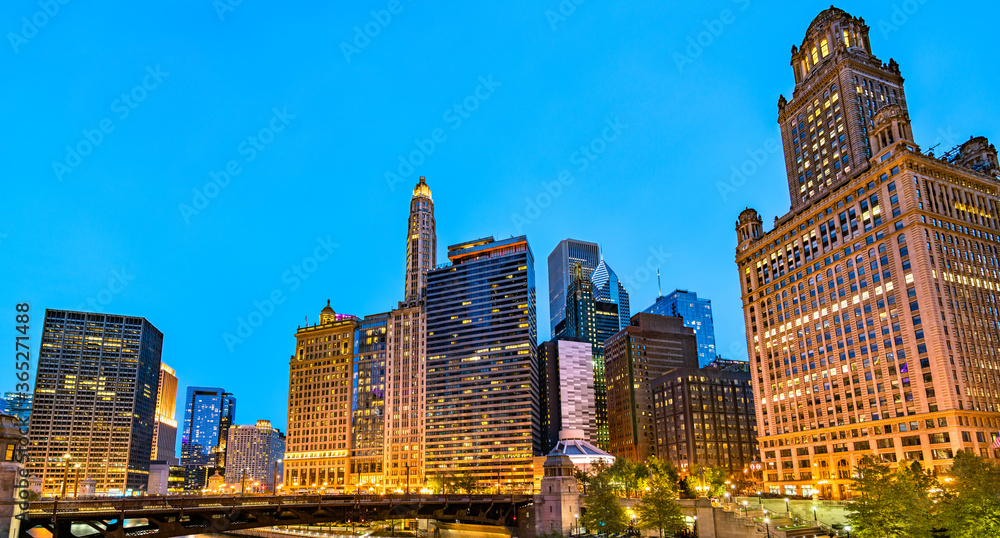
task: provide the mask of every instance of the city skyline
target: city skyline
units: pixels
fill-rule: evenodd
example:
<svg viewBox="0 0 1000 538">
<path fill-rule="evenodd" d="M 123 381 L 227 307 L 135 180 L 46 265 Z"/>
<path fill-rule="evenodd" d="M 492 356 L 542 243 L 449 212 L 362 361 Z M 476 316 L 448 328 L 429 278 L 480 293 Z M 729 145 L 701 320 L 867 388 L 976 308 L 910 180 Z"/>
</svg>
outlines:
<svg viewBox="0 0 1000 538">
<path fill-rule="evenodd" d="M 518 101 L 504 92 L 525 82 L 496 70 L 497 88 L 459 131 L 440 121 L 450 138 L 413 173 L 391 189 L 381 176 L 413 137 L 427 139 L 440 110 L 476 91 L 480 74 L 489 81 L 489 64 L 478 64 L 414 102 L 421 116 L 393 135 L 390 152 L 375 149 L 362 177 L 368 186 L 351 192 L 357 199 L 332 215 L 360 229 L 375 227 L 369 235 L 346 231 L 311 201 L 275 197 L 259 182 L 295 160 L 296 122 L 307 120 L 300 109 L 289 108 L 288 140 L 279 135 L 255 163 L 244 162 L 236 148 L 242 138 L 271 123 L 274 106 L 281 112 L 280 90 L 240 102 L 238 114 L 248 119 L 230 136 L 192 132 L 178 151 L 188 151 L 191 138 L 211 144 L 212 151 L 191 153 L 191 167 L 170 168 L 177 189 L 149 184 L 150 194 L 138 194 L 146 182 L 129 180 L 120 191 L 108 188 L 124 176 L 141 178 L 148 169 L 135 159 L 109 165 L 128 142 L 125 129 L 156 130 L 146 122 L 170 108 L 156 101 L 162 95 L 175 106 L 179 96 L 167 92 L 190 76 L 146 49 L 115 61 L 117 75 L 105 88 L 89 88 L 86 102 L 46 93 L 70 118 L 52 130 L 71 144 L 107 114 L 103 102 L 143 81 L 146 65 L 170 73 L 128 119 L 120 120 L 96 152 L 59 183 L 47 165 L 61 153 L 50 137 L 27 155 L 40 156 L 41 167 L 20 161 L 4 165 L 9 176 L 43 180 L 36 194 L 27 190 L 35 181 L 13 186 L 14 199 L 52 198 L 55 226 L 72 229 L 59 241 L 52 225 L 15 208 L 0 221 L 0 250 L 10 262 L 0 269 L 6 303 L 30 301 L 34 314 L 48 308 L 143 316 L 165 333 L 163 360 L 178 370 L 179 388 L 221 385 L 241 396 L 241 416 L 267 418 L 285 432 L 286 355 L 294 344 L 294 326 L 315 321 L 316 306 L 331 296 L 336 310 L 360 316 L 393 308 L 404 283 L 398 237 L 409 191 L 418 175 L 426 175 L 441 203 L 438 255 L 444 256 L 444 245 L 492 234 L 499 239 L 524 233 L 540 256 L 568 236 L 599 242 L 618 271 L 633 283 L 632 311 L 642 311 L 656 299 L 655 275 L 638 282 L 647 261 L 662 269 L 664 289 L 686 288 L 714 301 L 719 354 L 745 360 L 745 336 L 731 258 L 732 222 L 744 205 L 758 208 L 766 221 L 785 212 L 783 161 L 764 144 L 778 139 L 773 106 L 781 92 L 789 96 L 793 81 L 784 62 L 789 47 L 800 42 L 803 28 L 826 5 L 804 5 L 788 11 L 751 7 L 677 74 L 672 52 L 684 53 L 686 36 L 696 36 L 715 12 L 685 13 L 657 61 L 659 71 L 682 78 L 708 76 L 752 29 L 775 16 L 785 23 L 765 38 L 759 57 L 737 56 L 756 71 L 747 102 L 729 103 L 713 114 L 750 116 L 715 168 L 675 169 L 686 177 L 708 177 L 700 191 L 692 191 L 692 205 L 718 206 L 695 222 L 719 241 L 707 254 L 672 234 L 652 230 L 681 229 L 701 211 L 680 207 L 679 215 L 650 227 L 619 214 L 593 224 L 570 216 L 609 197 L 648 216 L 654 206 L 636 198 L 660 199 L 666 185 L 655 178 L 673 176 L 672 161 L 650 163 L 657 173 L 625 166 L 626 156 L 643 155 L 639 133 L 673 124 L 665 118 L 650 119 L 621 109 L 623 132 L 587 170 L 577 172 L 570 159 L 577 146 L 600 134 L 619 109 L 604 101 L 591 112 L 580 111 L 573 136 L 560 131 L 552 165 L 519 166 L 492 160 L 477 166 L 453 156 L 505 125 L 487 124 Z M 906 78 L 916 141 L 925 149 L 957 132 L 942 152 L 977 133 L 996 140 L 997 105 L 986 98 L 947 95 L 953 91 L 933 86 L 934 70 L 923 57 L 940 55 L 955 60 L 944 76 L 975 92 L 987 93 L 991 84 L 969 67 L 987 60 L 975 35 L 944 35 L 929 31 L 937 24 L 958 28 L 945 10 L 925 4 L 897 30 L 885 34 L 878 22 L 892 22 L 893 10 L 854 2 L 839 6 L 868 20 L 881 58 L 896 58 Z M 349 63 L 333 58 L 351 70 L 387 60 L 384 49 L 411 32 L 426 13 L 409 6 L 383 35 Z M 234 156 L 245 170 L 187 224 L 177 208 Z M 562 167 L 573 169 L 575 181 L 519 231 L 511 215 L 529 216 L 523 198 L 544 193 Z M 767 187 L 720 192 L 718 184 L 761 149 L 769 156 L 751 180 Z M 68 38 L 53 24 L 19 50 L 15 70 Z M 546 39 L 580 39 L 577 33 L 596 24 L 602 9 L 587 5 Z M 339 40 L 351 40 L 351 26 L 367 22 L 365 9 L 343 15 L 344 24 L 330 33 L 335 57 Z M 218 25 L 223 31 L 239 32 L 238 25 L 264 15 L 245 5 Z M 269 203 L 296 208 L 287 226 L 268 215 Z M 642 91 L 652 98 L 670 98 L 673 90 L 643 80 Z M 254 311 L 264 322 L 241 338 L 238 318 L 248 320 Z M 314 255 L 319 268 L 302 279 L 292 270 Z M 533 31 L 551 32 L 542 11 L 530 16 Z M 717 154 L 693 143 L 686 161 Z M 625 183 L 624 194 L 613 189 L 621 176 L 631 173 L 644 179 Z M 257 376 L 275 380 L 273 391 L 259 390 Z M 140 244 L 147 234 L 161 244 L 160 253 Z M 150 221 L 127 230 L 140 208 Z M 547 297 L 546 276 L 538 272 L 538 297 Z M 253 374 L 230 371 L 236 363 L 255 365 Z M 288 271 L 302 283 L 293 290 L 281 277 Z M 547 300 L 538 301 L 538 320 L 548 319 Z M 711 272 L 699 266 L 705 255 L 718 260 Z M 267 307 L 273 289 L 284 295 L 284 302 Z M 27 125 L 20 113 L 6 112 L 20 129 Z M 315 106 L 305 95 L 293 93 L 293 103 Z M 357 262 L 364 257 L 378 262 L 360 272 Z M 84 212 L 69 205 L 79 198 L 91 207 Z M 36 343 L 41 333 L 40 318 L 30 328 Z M 965 100 L 975 104 L 976 114 L 961 111 Z M 484 173 L 479 167 L 496 166 L 501 172 Z M 354 161 L 365 161 L 368 151 L 352 156 Z M 243 342 L 227 344 L 227 332 Z M 45 129 L 54 126 L 52 118 L 42 118 Z M 641 234 L 622 233 L 629 229 L 650 230 Z M 697 116 L 682 125 L 693 130 Z M 230 226 L 249 224 L 244 233 Z M 482 185 L 467 194 L 471 182 Z M 242 188 L 256 180 L 256 190 Z"/>
</svg>

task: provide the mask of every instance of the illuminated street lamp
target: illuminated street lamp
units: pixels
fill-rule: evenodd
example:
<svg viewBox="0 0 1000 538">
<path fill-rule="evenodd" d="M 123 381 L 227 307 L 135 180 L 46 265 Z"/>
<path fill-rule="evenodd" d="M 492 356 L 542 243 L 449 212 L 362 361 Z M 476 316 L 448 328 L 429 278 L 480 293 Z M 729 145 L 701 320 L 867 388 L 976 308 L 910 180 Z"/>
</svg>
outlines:
<svg viewBox="0 0 1000 538">
<path fill-rule="evenodd" d="M 847 538 L 850 538 L 850 533 L 852 529 L 852 527 L 851 526 L 847 526 L 843 528 L 847 531 Z"/>
<path fill-rule="evenodd" d="M 765 518 L 764 520 L 767 534 L 767 538 L 770 538 L 769 527 L 770 520 L 769 518 Z"/>
<path fill-rule="evenodd" d="M 813 505 L 812 509 L 814 516 L 814 522 L 817 521 L 818 521 L 817 516 L 817 507 Z"/>
<path fill-rule="evenodd" d="M 746 516 L 748 508 L 748 501 L 743 500 L 742 502 L 744 510 L 744 516 Z"/>
<path fill-rule="evenodd" d="M 789 506 L 789 500 L 787 497 L 783 500 L 785 501 L 786 509 L 786 514 L 789 513 L 790 513 Z"/>
</svg>

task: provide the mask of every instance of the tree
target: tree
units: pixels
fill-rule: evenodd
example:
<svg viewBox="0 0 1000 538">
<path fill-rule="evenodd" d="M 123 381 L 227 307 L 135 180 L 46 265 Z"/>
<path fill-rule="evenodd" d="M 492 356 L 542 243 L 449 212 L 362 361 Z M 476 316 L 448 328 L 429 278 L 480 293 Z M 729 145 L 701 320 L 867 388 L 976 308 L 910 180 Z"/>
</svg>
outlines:
<svg viewBox="0 0 1000 538">
<path fill-rule="evenodd" d="M 658 531 L 661 538 L 667 533 L 673 534 L 686 528 L 685 518 L 680 507 L 676 501 L 677 495 L 677 469 L 668 461 L 664 461 L 653 455 L 647 463 L 649 471 L 648 484 L 636 508 L 639 518 L 639 526 L 644 529 L 654 529 Z"/>
<path fill-rule="evenodd" d="M 941 505 L 941 523 L 948 531 L 950 538 L 976 538 L 984 536 L 1000 536 L 1000 466 L 969 451 L 961 451 L 956 454 L 951 471 L 954 476 L 955 485 L 944 493 Z"/>
<path fill-rule="evenodd" d="M 635 462 L 622 458 L 617 458 L 608 470 L 611 480 L 612 486 L 618 491 L 622 492 L 624 497 L 630 497 L 641 489 L 648 475 L 648 470 L 645 464 L 639 462 Z"/>
<path fill-rule="evenodd" d="M 723 495 L 727 490 L 726 480 L 728 480 L 729 473 L 727 469 L 720 467 L 703 466 L 699 464 L 692 464 L 689 476 L 690 478 L 689 483 L 693 480 L 696 486 L 703 486 L 707 488 L 706 496 L 718 497 Z M 704 484 L 702 484 L 702 475 L 704 479 Z"/>
<path fill-rule="evenodd" d="M 934 505 L 930 492 L 936 488 L 934 478 L 917 463 L 911 465 L 901 464 L 898 471 L 892 472 L 889 466 L 874 456 L 866 455 L 859 460 L 852 488 L 856 498 L 849 506 L 848 520 L 858 538 L 929 538 L 934 524 Z"/>
<path fill-rule="evenodd" d="M 469 494 L 475 493 L 479 488 L 478 480 L 468 471 L 463 471 L 454 477 L 454 486 L 456 491 Z"/>
<path fill-rule="evenodd" d="M 619 502 L 615 491 L 610 482 L 610 472 L 605 471 L 595 476 L 591 481 L 588 495 L 586 499 L 586 508 L 580 519 L 580 524 L 592 532 L 611 533 L 621 533 L 627 528 L 626 514 Z"/>
</svg>

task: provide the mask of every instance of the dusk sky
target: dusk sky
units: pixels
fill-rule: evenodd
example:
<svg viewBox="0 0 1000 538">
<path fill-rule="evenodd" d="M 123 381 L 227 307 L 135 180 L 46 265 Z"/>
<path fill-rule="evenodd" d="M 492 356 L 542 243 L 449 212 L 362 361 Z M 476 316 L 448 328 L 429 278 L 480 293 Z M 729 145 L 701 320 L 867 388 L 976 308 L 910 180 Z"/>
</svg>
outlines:
<svg viewBox="0 0 1000 538">
<path fill-rule="evenodd" d="M 605 259 L 628 287 L 633 313 L 648 307 L 657 296 L 656 268 L 661 270 L 663 292 L 685 288 L 713 301 L 718 351 L 726 358 L 746 359 L 746 339 L 734 258 L 736 216 L 747 205 L 761 212 L 766 230 L 789 206 L 783 159 L 776 120 L 778 95 L 792 96 L 791 46 L 800 45 L 809 24 L 829 3 L 734 0 L 683 3 L 582 1 L 438 3 L 385 0 L 344 3 L 181 0 L 135 3 L 55 2 L 47 15 L 36 0 L 7 0 L 3 12 L 0 173 L 4 185 L 0 232 L 0 332 L 13 348 L 16 302 L 31 304 L 32 381 L 46 308 L 83 310 L 145 317 L 164 333 L 163 358 L 180 376 L 178 418 L 183 421 L 182 395 L 188 385 L 221 386 L 237 396 L 237 423 L 268 419 L 285 431 L 288 370 L 297 325 L 315 322 L 328 298 L 336 312 L 361 316 L 390 310 L 403 296 L 406 221 L 411 188 L 426 175 L 436 206 L 439 263 L 446 262 L 446 246 L 482 236 L 527 235 L 536 262 L 538 337 L 549 338 L 546 258 L 560 240 L 568 237 L 601 243 Z M 977 134 L 999 142 L 997 2 L 841 2 L 837 6 L 867 21 L 874 53 L 885 62 L 894 57 L 902 69 L 916 141 L 924 150 L 939 143 L 938 155 Z M 240 341 L 226 339 L 260 307 L 262 322 Z M 0 388 L 13 390 L 13 367 Z M 734 167 L 752 171 L 733 182 Z M 284 300 L 270 308 L 272 294 Z"/>
</svg>

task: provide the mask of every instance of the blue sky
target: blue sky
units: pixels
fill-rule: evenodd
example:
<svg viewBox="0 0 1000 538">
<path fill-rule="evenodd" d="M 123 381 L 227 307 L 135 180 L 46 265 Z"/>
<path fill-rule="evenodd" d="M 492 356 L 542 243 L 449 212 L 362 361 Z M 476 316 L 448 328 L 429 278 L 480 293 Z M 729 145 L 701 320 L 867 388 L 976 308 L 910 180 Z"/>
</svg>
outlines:
<svg viewBox="0 0 1000 538">
<path fill-rule="evenodd" d="M 608 262 L 629 286 L 634 312 L 651 304 L 658 290 L 648 267 L 660 267 L 664 291 L 687 287 L 714 302 L 718 350 L 727 357 L 746 358 L 745 334 L 734 262 L 734 221 L 745 205 L 759 210 L 767 226 L 789 206 L 782 156 L 771 152 L 742 187 L 722 193 L 717 184 L 779 137 L 776 121 L 778 94 L 792 95 L 789 49 L 800 43 L 810 21 L 829 4 L 718 0 L 671 7 L 662 2 L 557 2 L 447 3 L 366 1 L 344 6 L 315 2 L 266 3 L 245 1 L 73 2 L 46 6 L 32 0 L 8 0 L 1 21 L 0 61 L 7 81 L 0 88 L 0 168 L 5 202 L 0 221 L 0 333 L 14 341 L 14 304 L 30 301 L 33 358 L 37 351 L 44 308 L 78 308 L 146 317 L 165 334 L 163 360 L 178 370 L 182 392 L 187 385 L 223 386 L 238 397 L 237 422 L 270 419 L 284 430 L 288 368 L 297 324 L 315 320 L 328 298 L 338 312 L 362 315 L 389 310 L 403 295 L 404 233 L 410 190 L 418 175 L 427 175 L 436 203 L 440 262 L 447 245 L 478 237 L 527 234 L 536 259 L 539 335 L 548 335 L 546 257 L 566 236 L 601 243 Z M 974 134 L 998 140 L 996 3 L 899 2 L 842 2 L 838 6 L 866 19 L 876 55 L 901 64 L 917 143 L 951 148 Z M 264 312 L 243 342 L 225 342 L 258 307 Z M 400 167 L 400 158 L 420 163 L 413 171 Z M 9 374 L 0 389 L 14 387 Z"/>
</svg>

